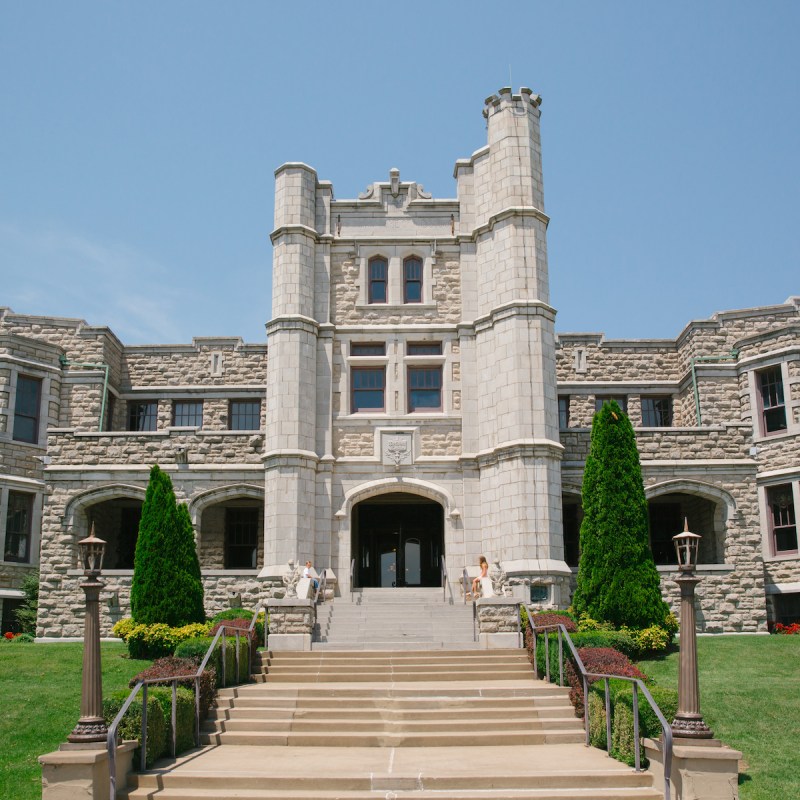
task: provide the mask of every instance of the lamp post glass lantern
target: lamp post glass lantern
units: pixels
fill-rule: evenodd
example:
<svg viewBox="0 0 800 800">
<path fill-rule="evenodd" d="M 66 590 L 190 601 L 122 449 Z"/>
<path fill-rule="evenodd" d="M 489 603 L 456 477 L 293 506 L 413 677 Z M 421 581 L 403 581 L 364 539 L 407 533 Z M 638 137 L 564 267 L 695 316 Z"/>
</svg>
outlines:
<svg viewBox="0 0 800 800">
<path fill-rule="evenodd" d="M 81 709 L 80 719 L 68 739 L 71 744 L 106 742 L 107 728 L 102 713 L 102 681 L 100 651 L 99 610 L 99 599 L 100 591 L 104 585 L 99 579 L 106 543 L 95 536 L 93 523 L 90 536 L 78 542 L 81 562 L 84 568 L 85 580 L 80 584 L 85 593 L 84 640 Z"/>
<path fill-rule="evenodd" d="M 704 721 L 699 709 L 699 687 L 697 663 L 696 634 L 695 589 L 701 579 L 696 576 L 695 569 L 698 562 L 699 541 L 703 537 L 688 531 L 688 520 L 685 520 L 685 527 L 683 532 L 673 537 L 678 559 L 680 575 L 676 580 L 681 592 L 680 629 L 680 650 L 678 696 L 678 711 L 671 725 L 673 736 L 692 739 L 713 739 L 713 733 Z"/>
</svg>

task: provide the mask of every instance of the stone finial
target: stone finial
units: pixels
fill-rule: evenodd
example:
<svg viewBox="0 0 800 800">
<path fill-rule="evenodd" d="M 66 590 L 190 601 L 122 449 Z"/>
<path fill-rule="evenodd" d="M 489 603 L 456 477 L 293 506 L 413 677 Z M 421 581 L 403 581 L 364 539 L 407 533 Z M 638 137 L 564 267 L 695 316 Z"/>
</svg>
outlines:
<svg viewBox="0 0 800 800">
<path fill-rule="evenodd" d="M 398 168 L 391 168 L 389 173 L 390 177 L 391 192 L 394 197 L 397 197 L 399 193 L 400 183 L 400 172 Z"/>
</svg>

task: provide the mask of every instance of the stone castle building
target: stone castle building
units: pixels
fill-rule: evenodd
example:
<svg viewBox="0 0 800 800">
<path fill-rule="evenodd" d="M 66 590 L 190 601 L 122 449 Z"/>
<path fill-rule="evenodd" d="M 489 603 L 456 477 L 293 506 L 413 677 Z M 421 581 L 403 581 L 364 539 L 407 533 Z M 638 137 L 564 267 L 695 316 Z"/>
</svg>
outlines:
<svg viewBox="0 0 800 800">
<path fill-rule="evenodd" d="M 332 567 L 340 595 L 364 587 L 441 586 L 446 579 L 457 595 L 462 570 L 483 554 L 499 564 L 511 589 L 545 606 L 568 606 L 577 566 L 581 480 L 594 410 L 612 396 L 627 412 L 636 430 L 650 512 L 650 541 L 669 602 L 677 603 L 672 537 L 684 524 L 702 536 L 699 621 L 705 631 L 765 631 L 767 621 L 800 619 L 800 577 L 795 510 L 800 504 L 800 296 L 776 306 L 721 313 L 689 324 L 674 340 L 608 340 L 601 334 L 554 333 L 556 310 L 550 305 L 539 127 L 540 98 L 524 87 L 517 95 L 507 88 L 485 101 L 488 144 L 455 165 L 456 199 L 436 199 L 395 171 L 355 199 L 335 200 L 332 186 L 303 163 L 286 163 L 276 171 L 272 321 L 267 324 L 268 344 L 246 344 L 236 338 L 197 338 L 185 345 L 123 345 L 110 329 L 72 319 L 32 317 L 0 309 L 0 515 L 3 546 L 0 574 L 4 630 L 9 630 L 22 576 L 39 563 L 41 638 L 81 635 L 80 594 L 76 545 L 92 524 L 107 543 L 104 630 L 128 612 L 135 542 L 149 468 L 155 462 L 168 472 L 195 525 L 208 611 L 227 605 L 234 594 L 246 605 L 281 593 L 288 564 L 312 559 L 317 568 Z"/>
</svg>

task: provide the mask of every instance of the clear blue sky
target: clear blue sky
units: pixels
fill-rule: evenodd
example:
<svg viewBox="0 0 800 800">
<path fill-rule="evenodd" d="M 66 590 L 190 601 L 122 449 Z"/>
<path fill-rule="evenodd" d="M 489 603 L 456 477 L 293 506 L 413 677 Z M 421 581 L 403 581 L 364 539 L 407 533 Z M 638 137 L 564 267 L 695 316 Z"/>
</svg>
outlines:
<svg viewBox="0 0 800 800">
<path fill-rule="evenodd" d="M 118 2 L 6 2 L 0 5 L 0 303 L 22 313 L 79 317 L 112 327 L 126 343 L 189 341 L 193 335 L 236 335 L 262 342 L 270 307 L 273 170 L 284 161 L 303 160 L 332 182 L 338 198 L 352 197 L 397 165 L 403 179 L 419 181 L 437 197 L 454 197 L 453 164 L 484 144 L 483 98 L 512 81 L 543 95 L 542 124 L 552 297 L 559 331 L 605 331 L 609 337 L 674 337 L 689 319 L 706 317 L 718 310 L 781 302 L 800 291 L 800 2 L 408 2 Z"/>
</svg>

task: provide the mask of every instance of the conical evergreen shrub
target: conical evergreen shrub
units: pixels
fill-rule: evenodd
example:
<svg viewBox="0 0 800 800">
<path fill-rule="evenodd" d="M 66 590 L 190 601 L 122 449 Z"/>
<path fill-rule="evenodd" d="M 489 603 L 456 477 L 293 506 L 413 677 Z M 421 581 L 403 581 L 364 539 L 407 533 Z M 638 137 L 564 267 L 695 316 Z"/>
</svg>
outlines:
<svg viewBox="0 0 800 800">
<path fill-rule="evenodd" d="M 604 404 L 593 420 L 590 451 L 586 463 L 582 487 L 583 519 L 580 534 L 580 557 L 576 590 L 573 600 L 574 612 L 586 613 L 592 618 L 638 629 L 663 624 L 670 610 L 661 597 L 659 576 L 649 547 L 647 504 L 644 492 L 640 462 L 633 429 L 627 416 L 615 401 Z"/>
<path fill-rule="evenodd" d="M 170 477 L 156 465 L 152 469 L 143 507 L 135 553 L 134 572 L 131 589 L 131 615 L 136 622 L 145 624 L 162 623 L 175 627 L 205 620 L 202 603 L 202 588 L 190 520 L 179 511 Z M 187 535 L 191 546 L 192 558 L 187 540 Z"/>
</svg>

